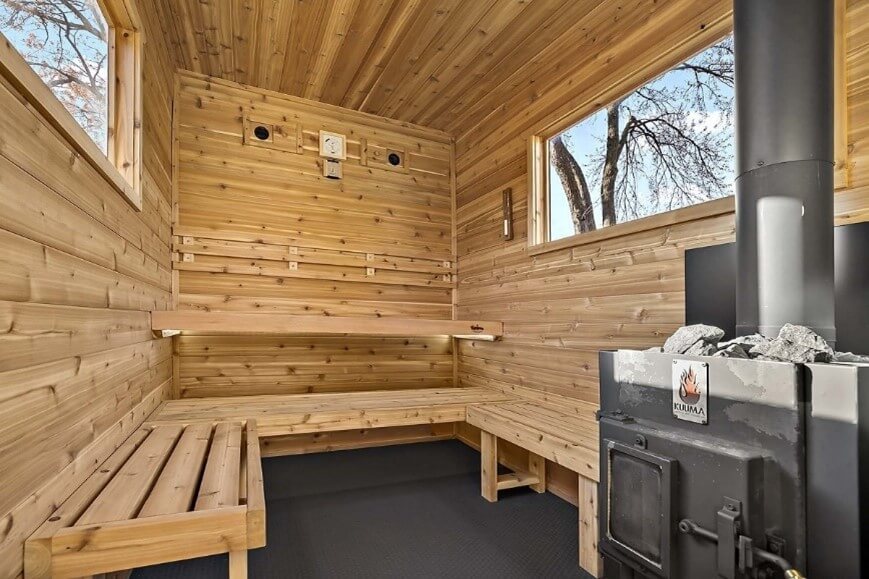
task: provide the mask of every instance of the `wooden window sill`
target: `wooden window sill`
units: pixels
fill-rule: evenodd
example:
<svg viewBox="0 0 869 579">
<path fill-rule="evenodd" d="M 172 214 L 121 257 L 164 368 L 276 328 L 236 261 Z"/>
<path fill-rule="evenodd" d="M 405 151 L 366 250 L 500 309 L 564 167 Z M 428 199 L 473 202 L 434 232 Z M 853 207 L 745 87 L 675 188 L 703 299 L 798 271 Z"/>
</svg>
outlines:
<svg viewBox="0 0 869 579">
<path fill-rule="evenodd" d="M 623 223 L 586 233 L 578 234 L 565 238 L 528 246 L 528 254 L 534 256 L 560 250 L 572 248 L 599 242 L 617 237 L 622 237 L 654 229 L 735 212 L 734 196 L 729 196 L 724 198 L 714 200 Z"/>
<path fill-rule="evenodd" d="M 26 100 L 28 104 L 42 115 L 59 134 L 112 185 L 136 211 L 141 211 L 142 207 L 141 191 L 131 185 L 111 162 L 94 141 L 76 121 L 52 92 L 27 63 L 4 35 L 0 34 L 0 73 Z"/>
</svg>

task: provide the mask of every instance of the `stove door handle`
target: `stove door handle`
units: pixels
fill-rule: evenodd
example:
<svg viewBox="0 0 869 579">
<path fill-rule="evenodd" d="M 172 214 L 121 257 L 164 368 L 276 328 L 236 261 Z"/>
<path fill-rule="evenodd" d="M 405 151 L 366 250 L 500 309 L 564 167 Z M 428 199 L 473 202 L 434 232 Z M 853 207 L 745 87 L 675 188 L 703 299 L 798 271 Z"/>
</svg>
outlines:
<svg viewBox="0 0 869 579">
<path fill-rule="evenodd" d="M 731 552 L 731 556 L 737 555 L 740 569 L 744 571 L 753 568 L 755 564 L 755 559 L 775 565 L 782 569 L 786 579 L 807 579 L 784 558 L 768 551 L 753 546 L 753 542 L 750 538 L 740 534 L 735 549 L 736 553 Z M 723 558 L 722 548 L 723 544 L 719 539 L 718 534 L 701 526 L 691 519 L 683 519 L 677 524 L 680 532 L 714 542 L 719 545 L 719 563 Z M 719 572 L 724 571 L 719 568 Z M 720 576 L 727 577 L 725 574 Z"/>
</svg>

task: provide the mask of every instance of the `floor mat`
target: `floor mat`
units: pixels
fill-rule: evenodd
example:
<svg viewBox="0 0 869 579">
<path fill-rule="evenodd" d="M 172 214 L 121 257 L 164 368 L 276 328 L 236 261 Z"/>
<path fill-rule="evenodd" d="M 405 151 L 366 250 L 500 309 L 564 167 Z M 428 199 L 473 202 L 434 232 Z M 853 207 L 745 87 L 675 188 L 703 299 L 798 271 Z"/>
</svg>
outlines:
<svg viewBox="0 0 869 579">
<path fill-rule="evenodd" d="M 303 578 L 355 579 L 372 578 L 590 578 L 577 565 L 577 509 L 548 493 L 538 494 L 524 488 L 501 492 L 498 503 L 489 503 L 480 497 L 479 453 L 456 440 L 263 459 L 267 510 L 267 547 L 249 552 L 249 574 L 252 579 Z M 228 577 L 226 555 L 137 569 L 133 579 L 187 579 Z"/>
</svg>

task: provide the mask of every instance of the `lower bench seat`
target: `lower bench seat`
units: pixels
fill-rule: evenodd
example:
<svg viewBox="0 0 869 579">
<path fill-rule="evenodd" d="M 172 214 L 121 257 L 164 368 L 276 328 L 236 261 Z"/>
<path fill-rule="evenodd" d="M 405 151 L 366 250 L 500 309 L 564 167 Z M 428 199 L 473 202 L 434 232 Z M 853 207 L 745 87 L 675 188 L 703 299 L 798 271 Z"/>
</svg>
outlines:
<svg viewBox="0 0 869 579">
<path fill-rule="evenodd" d="M 230 579 L 244 579 L 247 575 L 247 550 L 265 546 L 265 506 L 257 425 L 254 421 L 212 421 L 189 425 L 166 425 L 144 426 L 133 434 L 81 485 L 25 543 L 24 579 L 45 578 L 61 579 L 113 572 L 142 566 L 229 552 Z"/>
<path fill-rule="evenodd" d="M 484 498 L 495 501 L 499 490 L 527 485 L 542 493 L 546 488 L 546 459 L 579 473 L 580 565 L 597 577 L 600 563 L 597 553 L 597 425 L 592 404 L 556 405 L 519 398 L 490 388 L 463 388 L 253 396 L 169 400 L 163 403 L 146 421 L 25 543 L 25 579 L 54 577 L 60 579 L 121 571 L 131 568 L 228 552 L 231 579 L 244 579 L 247 575 L 247 550 L 265 545 L 265 508 L 259 438 L 468 421 L 481 430 L 482 481 Z M 528 470 L 497 476 L 499 437 L 530 451 Z"/>
<path fill-rule="evenodd" d="M 590 404 L 568 407 L 541 402 L 515 400 L 510 402 L 472 406 L 468 408 L 466 421 L 481 430 L 481 495 L 491 502 L 497 501 L 499 491 L 520 486 L 529 486 L 538 493 L 545 490 L 545 461 L 549 460 L 578 473 L 579 537 L 579 565 L 596 578 L 602 574 L 602 564 L 598 553 L 597 496 L 597 483 L 600 479 L 597 450 L 598 426 L 595 416 L 596 407 Z M 529 462 L 527 470 L 498 476 L 498 439 L 506 440 L 529 451 Z"/>
<path fill-rule="evenodd" d="M 491 389 L 481 388 L 448 388 L 440 389 L 391 390 L 341 393 L 242 396 L 213 398 L 195 398 L 165 401 L 152 415 L 146 425 L 188 424 L 218 420 L 256 420 L 260 436 L 265 437 L 333 431 L 454 422 L 465 421 L 468 405 L 503 402 L 516 398 Z"/>
<path fill-rule="evenodd" d="M 595 481 L 599 480 L 599 469 L 597 443 L 598 437 L 598 427 L 594 412 L 596 408 L 591 405 L 583 412 L 573 412 L 569 414 L 555 405 L 539 402 L 515 401 L 503 403 L 478 405 L 468 409 L 467 422 L 483 431 L 504 439 Z"/>
</svg>

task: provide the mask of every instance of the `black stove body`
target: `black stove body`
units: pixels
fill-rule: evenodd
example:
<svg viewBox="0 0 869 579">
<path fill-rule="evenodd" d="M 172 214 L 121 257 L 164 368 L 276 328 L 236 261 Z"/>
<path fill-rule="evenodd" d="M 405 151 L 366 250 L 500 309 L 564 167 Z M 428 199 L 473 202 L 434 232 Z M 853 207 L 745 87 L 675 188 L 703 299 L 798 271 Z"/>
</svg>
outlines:
<svg viewBox="0 0 869 579">
<path fill-rule="evenodd" d="M 698 358 L 646 352 L 601 352 L 600 469 L 601 552 L 606 556 L 606 577 L 660 577 L 669 579 L 767 577 L 782 576 L 782 559 L 799 569 L 806 569 L 806 487 L 804 402 L 806 389 L 803 368 L 790 364 L 718 358 Z M 675 416 L 688 405 L 679 392 L 685 365 L 693 365 L 694 380 L 709 398 L 696 401 L 701 422 Z"/>
<path fill-rule="evenodd" d="M 869 364 L 799 364 L 723 358 L 679 356 L 654 352 L 616 351 L 600 353 L 601 391 L 600 430 L 599 543 L 605 562 L 605 577 L 610 579 L 655 578 L 683 579 L 800 577 L 785 570 L 795 568 L 813 579 L 855 579 L 869 575 L 869 477 L 869 465 L 862 458 L 869 447 Z M 690 367 L 704 398 L 684 396 L 685 367 Z M 684 412 L 691 405 L 703 412 Z"/>
</svg>

